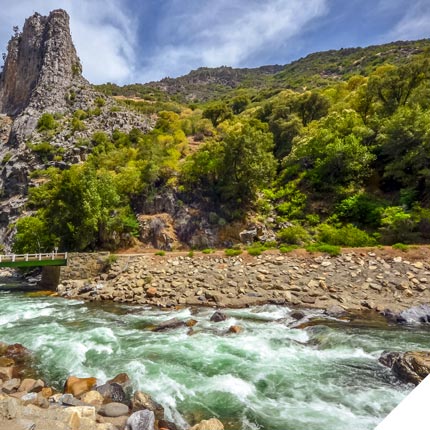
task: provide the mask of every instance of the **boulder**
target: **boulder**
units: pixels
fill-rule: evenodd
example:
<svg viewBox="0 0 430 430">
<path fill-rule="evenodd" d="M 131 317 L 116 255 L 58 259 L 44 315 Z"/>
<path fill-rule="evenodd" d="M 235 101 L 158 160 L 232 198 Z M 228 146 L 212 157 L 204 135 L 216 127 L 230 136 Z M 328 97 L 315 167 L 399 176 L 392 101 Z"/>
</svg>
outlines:
<svg viewBox="0 0 430 430">
<path fill-rule="evenodd" d="M 0 367 L 0 378 L 1 380 L 6 381 L 13 378 L 14 367 Z"/>
<path fill-rule="evenodd" d="M 122 403 L 115 402 L 111 402 L 104 405 L 100 408 L 99 413 L 100 415 L 108 417 L 118 417 L 128 415 L 129 411 L 129 410 L 128 406 Z"/>
<path fill-rule="evenodd" d="M 15 363 L 15 362 L 12 358 L 4 357 L 0 357 L 0 367 L 10 367 L 14 365 Z"/>
<path fill-rule="evenodd" d="M 229 328 L 228 332 L 231 333 L 237 334 L 241 332 L 242 330 L 241 326 L 233 325 Z"/>
<path fill-rule="evenodd" d="M 16 378 L 12 379 L 11 379 L 3 383 L 2 387 L 2 391 L 7 394 L 17 391 L 21 383 L 20 379 Z"/>
<path fill-rule="evenodd" d="M 255 228 L 251 228 L 253 229 L 245 230 L 241 231 L 239 234 L 240 240 L 243 244 L 247 245 L 251 245 L 254 241 L 254 240 L 257 236 L 257 229 Z"/>
<path fill-rule="evenodd" d="M 38 381 L 37 381 L 34 379 L 27 378 L 23 380 L 22 381 L 18 389 L 18 391 L 22 391 L 29 392 L 33 391 L 37 384 L 38 386 Z M 39 388 L 43 388 L 43 386 Z"/>
<path fill-rule="evenodd" d="M 54 390 L 50 387 L 46 387 L 42 388 L 40 393 L 46 398 L 48 399 L 54 394 Z"/>
<path fill-rule="evenodd" d="M 154 412 L 153 412 L 146 409 L 142 411 L 138 411 L 133 414 L 128 418 L 127 423 L 125 430 L 155 430 L 155 419 Z"/>
<path fill-rule="evenodd" d="M 101 406 L 104 401 L 104 397 L 97 391 L 93 390 L 83 394 L 80 399 L 83 402 L 87 404 L 97 406 Z"/>
<path fill-rule="evenodd" d="M 224 321 L 227 319 L 227 315 L 224 313 L 220 311 L 217 311 L 211 316 L 210 321 L 213 322 L 219 322 Z"/>
<path fill-rule="evenodd" d="M 68 406 L 76 406 L 74 407 L 87 406 L 85 405 L 87 404 L 80 400 L 75 398 L 72 394 L 62 394 L 64 395 L 60 396 L 59 401 L 61 404 Z"/>
<path fill-rule="evenodd" d="M 1 419 L 5 419 L 9 420 L 14 418 L 18 415 L 19 411 L 19 400 L 2 394 L 0 394 L 0 422 L 2 420 Z"/>
<path fill-rule="evenodd" d="M 173 329 L 184 326 L 187 324 L 183 321 L 177 319 L 177 318 L 173 318 L 161 323 L 152 330 L 156 332 L 168 330 Z"/>
<path fill-rule="evenodd" d="M 108 403 L 115 402 L 122 403 L 126 401 L 126 395 L 122 386 L 116 383 L 107 383 L 100 386 L 97 386 L 96 389 L 104 398 L 104 403 Z"/>
<path fill-rule="evenodd" d="M 430 351 L 410 351 L 406 352 L 384 352 L 379 359 L 380 363 L 390 368 L 393 372 L 401 381 L 418 385 L 430 372 Z"/>
<path fill-rule="evenodd" d="M 194 426 L 189 429 L 191 430 L 224 430 L 224 426 L 223 425 L 219 420 L 215 418 L 212 418 L 208 420 L 204 420 Z"/>
<path fill-rule="evenodd" d="M 191 327 L 195 326 L 198 322 L 198 321 L 194 319 L 191 319 L 187 320 L 185 324 L 186 324 L 187 327 Z"/>
<path fill-rule="evenodd" d="M 164 417 L 164 409 L 162 405 L 153 400 L 151 396 L 148 394 L 140 391 L 136 391 L 133 396 L 132 401 L 132 411 L 135 412 L 141 410 L 149 410 L 153 412 L 157 420 L 162 420 Z"/>
<path fill-rule="evenodd" d="M 8 346 L 4 354 L 5 357 L 13 359 L 16 363 L 20 363 L 24 362 L 30 358 L 31 354 L 31 352 L 21 344 L 13 344 Z"/>
<path fill-rule="evenodd" d="M 63 392 L 66 394 L 71 394 L 75 397 L 78 397 L 86 392 L 90 391 L 96 384 L 97 382 L 96 378 L 92 377 L 86 378 L 79 378 L 75 376 L 70 376 L 66 381 Z"/>
<path fill-rule="evenodd" d="M 129 386 L 131 385 L 131 380 L 128 375 L 128 374 L 123 372 L 117 375 L 112 379 L 107 381 L 107 383 L 111 384 L 114 383 L 118 384 L 124 388 L 124 389 Z"/>
</svg>

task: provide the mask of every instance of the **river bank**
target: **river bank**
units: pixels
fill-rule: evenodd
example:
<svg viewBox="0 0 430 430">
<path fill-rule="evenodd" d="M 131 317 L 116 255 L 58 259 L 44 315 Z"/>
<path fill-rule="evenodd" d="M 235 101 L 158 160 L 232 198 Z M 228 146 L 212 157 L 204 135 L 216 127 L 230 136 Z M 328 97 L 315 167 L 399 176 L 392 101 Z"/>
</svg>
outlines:
<svg viewBox="0 0 430 430">
<path fill-rule="evenodd" d="M 388 309 L 394 313 L 417 305 L 430 303 L 430 249 L 424 246 L 411 248 L 407 253 L 390 248 L 344 249 L 340 256 L 318 255 L 300 251 L 289 254 L 283 254 L 273 251 L 255 257 L 245 254 L 229 258 L 220 252 L 208 255 L 197 253 L 191 257 L 184 254 L 169 254 L 158 256 L 150 253 L 137 255 L 118 255 L 106 257 L 106 262 L 97 274 L 87 278 L 85 270 L 75 271 L 73 277 L 62 281 L 58 288 L 58 294 L 63 297 L 93 301 L 110 300 L 116 302 L 172 308 L 180 306 L 204 306 L 238 308 L 269 303 L 310 308 L 347 310 L 353 312 L 371 309 L 380 312 Z M 84 262 L 85 254 L 81 254 Z"/>
<path fill-rule="evenodd" d="M 163 406 L 154 400 L 149 394 L 138 391 L 133 391 L 131 378 L 125 373 L 120 373 L 110 380 L 102 382 L 93 377 L 80 378 L 75 376 L 68 376 L 61 391 L 47 385 L 44 380 L 31 378 L 38 372 L 33 366 L 33 353 L 20 344 L 8 345 L 0 342 L 0 430 L 81 430 L 178 430 L 176 424 L 165 419 Z M 201 421 L 189 430 L 224 430 L 222 423 L 214 417 L 207 421 Z"/>
</svg>

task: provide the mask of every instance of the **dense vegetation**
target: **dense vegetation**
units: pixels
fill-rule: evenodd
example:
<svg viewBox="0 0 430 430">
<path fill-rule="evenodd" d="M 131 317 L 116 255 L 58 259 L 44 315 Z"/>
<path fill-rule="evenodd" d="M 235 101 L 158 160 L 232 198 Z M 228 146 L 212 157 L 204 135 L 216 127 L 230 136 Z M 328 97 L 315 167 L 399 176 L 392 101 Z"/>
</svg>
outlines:
<svg viewBox="0 0 430 430">
<path fill-rule="evenodd" d="M 219 222 L 226 223 L 251 217 L 262 221 L 274 228 L 279 243 L 285 250 L 291 245 L 311 245 L 362 246 L 384 244 L 427 242 L 430 238 L 430 55 L 422 49 L 426 41 L 383 48 L 379 57 L 397 59 L 383 63 L 361 60 L 363 67 L 355 74 L 357 64 L 350 59 L 363 55 L 363 51 L 328 53 L 346 73 L 341 78 L 322 83 L 305 75 L 308 87 L 293 91 L 294 85 L 284 85 L 282 90 L 270 91 L 266 88 L 240 88 L 226 96 L 202 104 L 185 105 L 151 92 L 156 101 L 124 101 L 130 108 L 146 113 L 157 112 L 158 120 L 155 129 L 146 135 L 136 129 L 127 134 L 117 130 L 110 136 L 103 132 L 96 132 L 87 144 L 92 153 L 85 163 L 63 171 L 53 168 L 33 174 L 39 176 L 41 185 L 30 190 L 29 207 L 35 214 L 17 222 L 16 251 L 30 251 L 29 246 L 37 240 L 41 250 L 57 245 L 66 249 L 116 248 L 123 238 L 136 235 L 138 228 L 135 211 L 137 201 L 150 198 L 164 189 L 172 189 L 181 201 L 197 203 L 204 213 L 216 216 Z M 392 52 L 404 52 L 405 46 L 414 49 L 415 55 L 399 60 Z M 38 126 L 48 130 L 55 129 L 55 123 L 45 116 Z M 285 71 L 277 75 L 277 80 L 286 79 Z M 321 54 L 312 58 L 322 61 Z M 289 68 L 297 70 L 297 63 Z"/>
</svg>

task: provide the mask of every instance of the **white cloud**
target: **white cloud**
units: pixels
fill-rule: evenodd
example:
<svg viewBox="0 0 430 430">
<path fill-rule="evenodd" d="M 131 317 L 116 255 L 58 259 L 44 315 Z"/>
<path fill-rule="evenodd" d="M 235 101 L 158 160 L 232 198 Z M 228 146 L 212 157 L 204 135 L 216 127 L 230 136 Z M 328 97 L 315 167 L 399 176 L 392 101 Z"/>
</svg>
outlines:
<svg viewBox="0 0 430 430">
<path fill-rule="evenodd" d="M 186 9 L 182 1 L 174 0 L 171 4 L 171 10 L 165 16 L 159 27 L 159 38 L 163 40 L 170 38 L 171 44 L 160 44 L 157 53 L 150 58 L 149 65 L 140 73 L 143 80 L 182 73 L 199 66 L 218 66 L 222 65 L 241 66 L 249 59 L 265 50 L 275 50 L 302 32 L 312 19 L 319 17 L 328 12 L 327 0 L 235 0 L 219 0 L 215 2 L 209 0 L 191 1 Z"/>
<path fill-rule="evenodd" d="M 395 15 L 400 16 L 397 21 L 393 26 L 383 37 L 382 41 L 409 40 L 428 38 L 430 35 L 430 31 L 429 27 L 430 21 L 430 0 L 379 0 L 376 6 L 376 15 Z"/>
<path fill-rule="evenodd" d="M 63 0 L 21 0 L 17 2 L 10 2 L 10 0 L 0 0 L 0 44 L 5 51 L 7 42 L 10 37 L 13 25 L 19 25 L 21 29 L 25 19 L 36 11 L 42 14 L 47 14 L 51 10 L 58 8 L 63 8 L 68 11 L 71 18 L 70 24 L 73 39 L 84 69 L 84 76 L 94 83 L 101 83 L 109 81 L 120 82 L 127 82 L 133 72 L 134 54 L 134 45 L 136 41 L 136 20 L 125 12 L 120 0 L 97 0 L 85 1 Z"/>
<path fill-rule="evenodd" d="M 403 17 L 389 34 L 389 37 L 394 40 L 409 40 L 427 38 L 430 36 L 430 2 L 427 0 L 417 0 L 413 5 L 408 2 L 404 5 L 405 13 Z"/>
</svg>

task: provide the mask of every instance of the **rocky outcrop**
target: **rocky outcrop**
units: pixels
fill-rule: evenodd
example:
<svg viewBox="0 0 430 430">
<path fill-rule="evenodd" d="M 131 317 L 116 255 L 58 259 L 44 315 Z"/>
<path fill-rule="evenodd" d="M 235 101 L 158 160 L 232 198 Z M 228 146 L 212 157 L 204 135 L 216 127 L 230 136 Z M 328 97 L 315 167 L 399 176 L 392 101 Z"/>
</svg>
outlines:
<svg viewBox="0 0 430 430">
<path fill-rule="evenodd" d="M 15 117 L 22 113 L 25 109 L 29 108 L 39 111 L 47 110 L 53 112 L 63 111 L 67 104 L 66 93 L 74 86 L 87 86 L 88 84 L 81 75 L 82 67 L 71 38 L 69 26 L 69 17 L 65 10 L 53 10 L 47 17 L 36 13 L 25 21 L 22 33 L 17 33 L 13 36 L 8 45 L 8 52 L 0 79 L 0 112 Z M 29 111 L 26 116 L 31 116 Z"/>
<path fill-rule="evenodd" d="M 144 243 L 150 244 L 154 248 L 170 251 L 180 246 L 174 229 L 173 220 L 169 214 L 162 213 L 155 215 L 141 215 L 138 217 L 139 227 L 139 239 Z"/>
<path fill-rule="evenodd" d="M 384 365 L 390 368 L 393 372 L 401 381 L 418 385 L 424 378 L 430 374 L 430 351 L 410 351 L 406 352 L 389 352 L 383 353 L 379 360 Z"/>
</svg>

